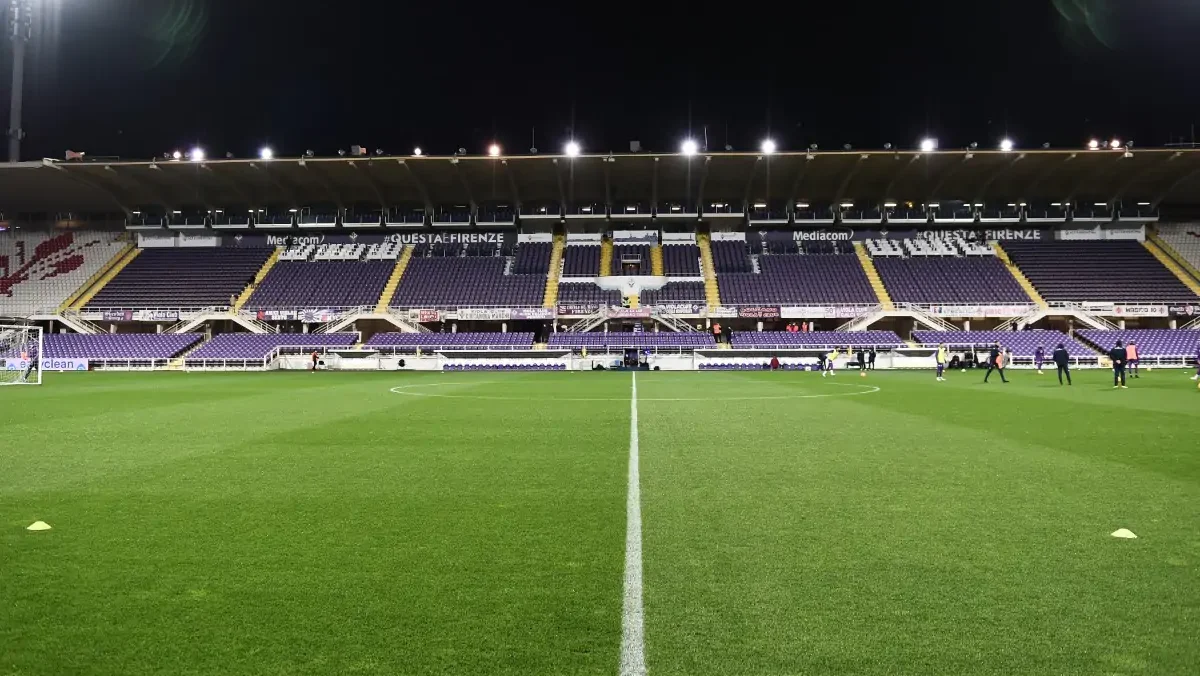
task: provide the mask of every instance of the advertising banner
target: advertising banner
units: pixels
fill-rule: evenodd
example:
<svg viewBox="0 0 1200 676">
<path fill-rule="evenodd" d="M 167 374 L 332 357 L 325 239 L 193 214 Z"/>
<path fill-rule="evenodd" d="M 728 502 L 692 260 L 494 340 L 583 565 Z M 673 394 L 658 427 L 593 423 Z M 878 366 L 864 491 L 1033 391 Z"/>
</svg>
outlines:
<svg viewBox="0 0 1200 676">
<path fill-rule="evenodd" d="M 652 312 L 650 308 L 634 308 L 612 307 L 607 311 L 610 318 L 623 319 L 648 318 L 652 317 Z"/>
<path fill-rule="evenodd" d="M 104 321 L 132 321 L 134 313 L 131 311 L 103 311 L 100 318 Z"/>
<path fill-rule="evenodd" d="M 39 368 L 43 371 L 88 371 L 90 362 L 86 359 L 66 359 L 44 358 L 39 361 Z M 22 363 L 27 367 L 28 363 L 21 360 L 6 360 L 6 370 L 14 370 L 8 365 L 13 362 Z"/>
<path fill-rule="evenodd" d="M 1113 314 L 1117 316 L 1134 317 L 1165 317 L 1169 315 L 1169 310 L 1168 306 L 1162 305 L 1113 305 Z"/>
<path fill-rule="evenodd" d="M 587 315 L 597 312 L 601 307 L 597 304 L 560 304 L 557 309 L 558 315 Z"/>
<path fill-rule="evenodd" d="M 1185 305 L 1181 306 L 1173 306 L 1169 307 L 1169 314 L 1173 316 L 1190 317 L 1194 317 L 1200 310 L 1200 306 L 1190 305 Z"/>
<path fill-rule="evenodd" d="M 9 371 L 20 371 L 22 372 L 28 368 L 29 364 L 29 360 L 14 358 L 4 358 L 4 370 Z"/>
<path fill-rule="evenodd" d="M 1031 306 L 1025 305 L 933 305 L 924 310 L 929 314 L 941 317 L 1020 317 L 1031 311 Z"/>
<path fill-rule="evenodd" d="M 785 319 L 804 318 L 855 318 L 865 310 L 861 307 L 849 306 L 800 306 L 798 307 L 780 307 L 780 316 Z"/>
<path fill-rule="evenodd" d="M 363 244 L 368 245 L 390 242 L 402 244 L 506 244 L 514 234 L 503 232 L 426 232 L 374 233 L 360 234 L 356 232 L 345 234 L 338 233 L 334 234 L 315 233 L 270 235 L 256 234 L 225 236 L 221 240 L 224 246 L 245 248 L 254 247 L 265 247 L 332 244 Z"/>
<path fill-rule="evenodd" d="M 298 319 L 298 314 L 295 310 L 290 311 L 286 310 L 261 310 L 257 312 L 257 319 L 260 321 L 293 321 Z"/>
<path fill-rule="evenodd" d="M 308 309 L 299 311 L 299 318 L 302 323 L 326 323 L 333 320 L 334 314 L 332 311 L 325 309 Z"/>
<path fill-rule="evenodd" d="M 534 320 L 538 321 L 554 319 L 555 315 L 554 308 L 518 308 L 511 311 L 511 319 L 516 320 Z"/>
<path fill-rule="evenodd" d="M 700 314 L 701 314 L 710 318 L 736 318 L 738 315 L 738 310 L 734 307 L 717 307 L 711 309 L 703 308 Z"/>
<path fill-rule="evenodd" d="M 685 315 L 700 314 L 708 307 L 704 304 L 684 303 L 676 303 L 672 304 L 659 304 L 653 307 L 658 311 L 672 314 Z"/>
<path fill-rule="evenodd" d="M 417 321 L 421 323 L 434 322 L 441 321 L 441 313 L 439 310 L 431 309 L 421 309 L 415 311 Z"/>
<path fill-rule="evenodd" d="M 505 321 L 511 318 L 511 310 L 507 308 L 458 308 L 457 315 L 458 320 L 469 321 Z"/>
<path fill-rule="evenodd" d="M 781 318 L 781 308 L 777 306 L 746 306 L 737 308 L 737 318 L 762 319 L 777 319 Z"/>
<path fill-rule="evenodd" d="M 141 310 L 136 313 L 136 317 L 138 321 L 146 321 L 150 322 L 163 321 L 178 321 L 180 318 L 180 312 L 176 310 Z"/>
</svg>

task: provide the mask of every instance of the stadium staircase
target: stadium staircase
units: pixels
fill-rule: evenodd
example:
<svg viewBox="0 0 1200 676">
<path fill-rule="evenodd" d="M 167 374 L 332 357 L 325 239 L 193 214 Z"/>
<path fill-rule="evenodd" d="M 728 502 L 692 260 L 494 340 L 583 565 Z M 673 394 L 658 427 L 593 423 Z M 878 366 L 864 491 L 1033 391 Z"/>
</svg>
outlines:
<svg viewBox="0 0 1200 676">
<path fill-rule="evenodd" d="M 640 304 L 638 295 L 634 294 L 627 297 L 628 305 L 629 308 L 634 309 L 639 308 Z"/>
<path fill-rule="evenodd" d="M 662 244 L 652 246 L 651 251 L 652 276 L 664 276 L 664 262 Z"/>
<path fill-rule="evenodd" d="M 601 246 L 601 252 L 599 276 L 604 277 L 611 276 L 612 264 L 614 252 L 613 241 L 608 237 L 602 237 Z"/>
<path fill-rule="evenodd" d="M 207 342 L 206 340 L 200 340 L 191 346 L 182 353 L 170 359 L 165 370 L 170 371 L 181 371 L 185 370 L 186 360 L 191 354 L 197 350 Z"/>
<path fill-rule="evenodd" d="M 77 296 L 67 309 L 78 311 L 82 309 L 113 279 L 140 254 L 141 250 L 132 245 L 123 255 L 119 256 L 115 263 L 111 263 L 106 272 L 98 277 L 93 284 Z"/>
<path fill-rule="evenodd" d="M 1036 306 L 1041 309 L 1046 309 L 1049 307 L 1047 303 L 1033 285 L 1014 263 L 998 241 L 993 241 L 992 247 L 997 257 L 1003 262 L 1010 273 Z"/>
<path fill-rule="evenodd" d="M 718 308 L 721 304 L 711 245 L 711 239 L 709 233 L 698 233 L 697 238 L 697 243 L 700 249 L 702 270 L 704 281 L 707 306 L 711 309 Z"/>
<path fill-rule="evenodd" d="M 1171 249 L 1153 234 L 1149 234 L 1146 240 L 1142 242 L 1143 246 L 1165 267 L 1169 270 L 1186 286 L 1196 295 L 1200 297 L 1200 284 L 1197 280 L 1194 269 L 1190 271 L 1180 264 L 1181 259 L 1168 253 Z"/>
<path fill-rule="evenodd" d="M 884 311 L 893 311 L 895 307 L 882 281 L 874 264 L 862 242 L 854 242 L 854 249 L 866 276 L 881 306 Z"/>
<path fill-rule="evenodd" d="M 544 295 L 543 308 L 556 308 L 559 283 L 561 276 L 563 256 L 565 249 L 565 234 L 555 234 Z"/>
<path fill-rule="evenodd" d="M 404 273 L 412 257 L 414 245 L 406 245 L 396 262 L 395 266 L 381 294 L 375 309 L 375 313 L 386 313 L 388 309 Z"/>
<path fill-rule="evenodd" d="M 267 275 L 277 262 L 284 249 L 283 247 L 275 247 L 271 255 L 263 265 L 255 276 L 253 280 L 236 299 L 231 311 L 236 313 L 240 311 L 253 294 L 254 291 Z"/>
</svg>

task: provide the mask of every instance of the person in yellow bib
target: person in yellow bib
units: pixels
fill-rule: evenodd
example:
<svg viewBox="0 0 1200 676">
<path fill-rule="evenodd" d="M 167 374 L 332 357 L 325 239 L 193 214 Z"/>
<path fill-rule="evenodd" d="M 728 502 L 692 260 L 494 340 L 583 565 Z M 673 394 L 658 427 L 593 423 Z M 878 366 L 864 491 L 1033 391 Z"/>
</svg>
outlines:
<svg viewBox="0 0 1200 676">
<path fill-rule="evenodd" d="M 945 380 L 944 374 L 948 358 L 948 351 L 944 344 L 939 344 L 936 353 L 937 382 L 944 382 Z"/>
<path fill-rule="evenodd" d="M 825 363 L 825 367 L 822 373 L 822 377 L 831 376 L 835 376 L 834 367 L 834 363 L 840 354 L 838 348 L 834 348 L 833 350 L 826 354 Z"/>
</svg>

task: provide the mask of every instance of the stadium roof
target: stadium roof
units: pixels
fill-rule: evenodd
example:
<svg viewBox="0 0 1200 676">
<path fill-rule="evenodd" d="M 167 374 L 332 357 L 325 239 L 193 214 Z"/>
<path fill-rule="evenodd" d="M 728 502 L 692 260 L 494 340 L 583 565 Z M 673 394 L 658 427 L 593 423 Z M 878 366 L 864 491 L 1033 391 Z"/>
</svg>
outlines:
<svg viewBox="0 0 1200 676">
<path fill-rule="evenodd" d="M 399 156 L 143 162 L 111 161 L 63 162 L 52 160 L 0 165 L 0 209 L 8 213 L 80 213 L 180 209 L 297 208 L 330 205 L 345 207 L 444 207 L 469 204 L 562 205 L 568 213 L 577 205 L 679 204 L 693 207 L 697 204 L 806 201 L 817 205 L 851 200 L 864 207 L 890 201 L 919 203 L 959 200 L 989 204 L 1003 201 L 1056 202 L 1146 202 L 1155 206 L 1200 205 L 1200 150 L 1190 149 L 970 151 L 863 151 L 760 154 L 754 153 L 642 154 L 489 157 Z"/>
</svg>

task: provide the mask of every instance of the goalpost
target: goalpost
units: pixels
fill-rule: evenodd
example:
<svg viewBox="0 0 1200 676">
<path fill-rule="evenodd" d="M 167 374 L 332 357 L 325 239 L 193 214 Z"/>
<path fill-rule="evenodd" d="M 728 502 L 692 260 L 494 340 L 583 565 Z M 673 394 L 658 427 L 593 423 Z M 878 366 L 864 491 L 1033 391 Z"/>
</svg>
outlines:
<svg viewBox="0 0 1200 676">
<path fill-rule="evenodd" d="M 35 326 L 0 325 L 0 361 L 4 365 L 0 372 L 0 385 L 42 385 L 42 375 L 38 362 L 43 353 L 43 328 Z"/>
</svg>

